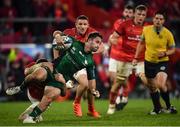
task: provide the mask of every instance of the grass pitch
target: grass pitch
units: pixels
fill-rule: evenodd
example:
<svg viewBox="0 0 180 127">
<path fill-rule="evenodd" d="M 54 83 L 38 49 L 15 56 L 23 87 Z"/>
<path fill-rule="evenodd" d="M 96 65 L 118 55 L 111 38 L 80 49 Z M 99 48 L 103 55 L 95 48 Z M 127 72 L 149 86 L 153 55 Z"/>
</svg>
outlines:
<svg viewBox="0 0 180 127">
<path fill-rule="evenodd" d="M 78 118 L 73 115 L 72 105 L 72 101 L 58 102 L 54 102 L 47 111 L 43 113 L 44 120 L 43 122 L 35 124 L 23 124 L 17 120 L 18 115 L 26 109 L 30 104 L 30 102 L 1 102 L 0 105 L 0 126 L 133 126 L 176 126 L 180 125 L 180 100 L 172 100 L 172 104 L 176 107 L 179 112 L 178 114 L 163 114 L 152 116 L 147 114 L 152 108 L 152 104 L 151 100 L 130 99 L 128 104 L 123 111 L 118 111 L 113 115 L 108 115 L 106 114 L 108 106 L 108 101 L 106 100 L 97 100 L 96 103 L 96 109 L 101 113 L 102 117 L 98 119 L 93 118 L 86 115 L 87 111 L 87 105 L 86 101 L 82 101 L 83 116 L 82 118 Z"/>
</svg>

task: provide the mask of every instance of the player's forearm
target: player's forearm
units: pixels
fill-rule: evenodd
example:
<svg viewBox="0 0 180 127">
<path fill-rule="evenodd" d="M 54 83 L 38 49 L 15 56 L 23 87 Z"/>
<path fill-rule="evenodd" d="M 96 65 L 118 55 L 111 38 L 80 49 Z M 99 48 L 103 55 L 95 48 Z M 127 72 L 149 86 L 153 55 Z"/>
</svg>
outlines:
<svg viewBox="0 0 180 127">
<path fill-rule="evenodd" d="M 138 59 L 140 54 L 143 50 L 145 48 L 145 44 L 143 42 L 139 42 L 137 46 L 136 51 L 134 58 L 137 59 Z"/>
<path fill-rule="evenodd" d="M 117 44 L 119 35 L 118 34 L 114 32 L 114 33 L 109 36 L 108 42 L 111 46 L 111 44 L 115 44 L 116 45 Z"/>
</svg>

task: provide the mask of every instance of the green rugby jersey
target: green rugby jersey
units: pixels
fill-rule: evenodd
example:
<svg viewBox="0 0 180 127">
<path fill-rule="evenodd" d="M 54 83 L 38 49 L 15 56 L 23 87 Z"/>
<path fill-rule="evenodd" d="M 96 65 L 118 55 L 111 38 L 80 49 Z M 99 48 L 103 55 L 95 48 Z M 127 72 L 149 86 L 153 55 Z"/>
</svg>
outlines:
<svg viewBox="0 0 180 127">
<path fill-rule="evenodd" d="M 82 43 L 79 41 L 71 37 L 68 37 L 68 38 L 64 40 L 68 41 L 72 41 L 72 45 L 65 51 L 63 56 L 61 56 L 54 61 L 56 61 L 54 65 L 56 70 L 63 75 L 66 80 L 66 81 L 73 78 L 73 74 L 80 70 L 84 68 L 86 68 L 88 77 L 89 80 L 94 79 L 95 79 L 95 67 L 94 62 L 92 57 L 92 53 L 86 53 L 84 50 L 84 43 Z"/>
</svg>

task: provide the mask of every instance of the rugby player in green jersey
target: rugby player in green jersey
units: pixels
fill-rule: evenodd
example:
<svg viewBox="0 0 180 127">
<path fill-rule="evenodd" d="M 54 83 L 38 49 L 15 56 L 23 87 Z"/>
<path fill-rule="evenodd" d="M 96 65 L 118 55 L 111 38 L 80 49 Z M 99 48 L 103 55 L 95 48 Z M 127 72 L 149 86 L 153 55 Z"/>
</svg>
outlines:
<svg viewBox="0 0 180 127">
<path fill-rule="evenodd" d="M 22 84 L 25 86 L 26 85 L 28 81 L 32 81 L 37 80 L 42 82 L 44 81 L 48 83 L 45 87 L 44 95 L 41 101 L 33 110 L 24 120 L 23 123 L 36 123 L 35 118 L 38 116 L 47 109 L 48 105 L 61 93 L 65 86 L 65 81 L 67 81 L 73 78 L 73 76 L 77 71 L 83 69 L 81 68 L 86 68 L 87 70 L 88 78 L 92 83 L 92 84 L 96 85 L 95 76 L 95 66 L 92 57 L 92 52 L 94 52 L 98 50 L 100 45 L 102 42 L 102 37 L 99 33 L 95 32 L 96 33 L 91 33 L 88 37 L 87 41 L 83 44 L 75 39 L 71 37 L 65 36 L 60 34 L 56 35 L 60 38 L 56 40 L 57 44 L 54 45 L 54 48 L 62 47 L 64 46 L 65 48 L 64 55 L 54 61 L 53 60 L 53 64 L 49 62 L 44 62 L 32 66 L 32 73 L 27 76 Z M 12 88 L 8 90 L 11 91 L 11 95 L 18 93 L 21 90 L 14 92 L 17 87 Z M 72 43 L 67 49 L 66 44 L 66 43 Z M 56 74 L 60 74 L 59 79 L 55 76 Z"/>
</svg>

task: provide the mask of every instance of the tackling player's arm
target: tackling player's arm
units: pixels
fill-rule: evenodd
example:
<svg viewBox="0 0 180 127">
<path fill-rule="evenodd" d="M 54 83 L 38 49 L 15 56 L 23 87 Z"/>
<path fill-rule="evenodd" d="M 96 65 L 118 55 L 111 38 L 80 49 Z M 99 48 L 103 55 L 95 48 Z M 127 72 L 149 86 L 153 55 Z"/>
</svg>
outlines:
<svg viewBox="0 0 180 127">
<path fill-rule="evenodd" d="M 116 45 L 120 36 L 123 35 L 125 26 L 126 26 L 126 21 L 123 21 L 125 22 L 120 22 L 122 23 L 118 24 L 118 26 L 114 26 L 114 31 L 110 36 L 108 42 L 111 44 L 115 44 Z"/>
<path fill-rule="evenodd" d="M 113 44 L 117 44 L 118 40 L 118 38 L 121 36 L 115 31 L 109 36 L 108 43 L 109 41 L 109 45 Z"/>
</svg>

